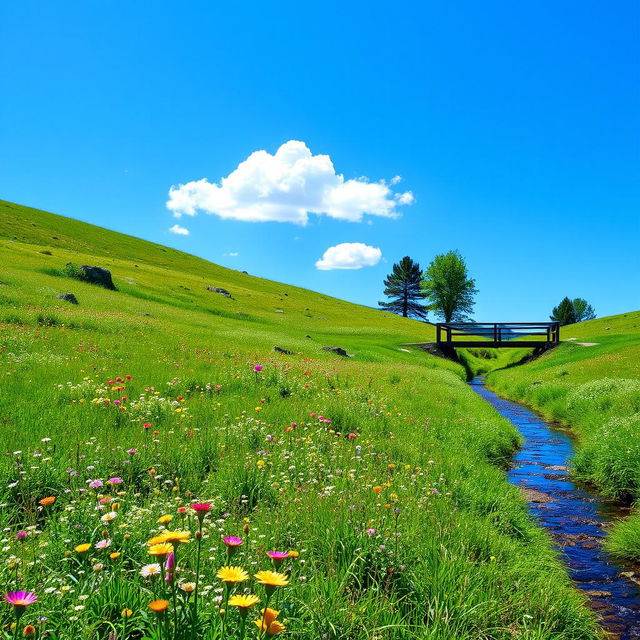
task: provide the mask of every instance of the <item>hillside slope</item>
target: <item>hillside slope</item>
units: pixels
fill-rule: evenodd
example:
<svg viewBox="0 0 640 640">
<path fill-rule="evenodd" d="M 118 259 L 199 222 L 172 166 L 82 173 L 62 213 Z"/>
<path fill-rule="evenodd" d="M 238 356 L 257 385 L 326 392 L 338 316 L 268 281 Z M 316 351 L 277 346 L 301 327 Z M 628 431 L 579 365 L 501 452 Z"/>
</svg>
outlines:
<svg viewBox="0 0 640 640">
<path fill-rule="evenodd" d="M 518 431 L 467 387 L 462 366 L 402 345 L 433 339 L 431 326 L 215 266 L 192 256 L 47 213 L 6 203 L 0 206 L 0 420 L 0 525 L 6 533 L 0 580 L 39 595 L 20 622 L 34 624 L 41 615 L 57 640 L 104 640 L 125 626 L 131 638 L 216 640 L 243 637 L 242 618 L 230 606 L 220 615 L 224 594 L 219 570 L 230 561 L 251 573 L 276 567 L 285 573 L 274 600 L 288 634 L 300 640 L 465 640 L 472 637 L 490 640 L 596 640 L 595 620 L 570 582 L 548 538 L 529 517 L 525 501 L 501 471 L 519 444 Z M 114 292 L 63 275 L 68 261 L 110 268 L 117 288 Z M 152 577 L 166 566 L 153 555 L 167 549 L 144 543 L 159 536 L 180 545 L 171 581 Z M 266 587 L 240 576 L 245 584 L 265 602 L 271 597 Z M 250 615 L 246 637 L 255 638 L 259 604 Z M 322 350 L 324 345 L 344 347 L 354 357 L 346 358 Z M 279 565 L 264 554 L 268 550 L 291 551 Z M 163 619 L 149 608 L 157 598 L 170 610 Z M 66 291 L 78 296 L 77 306 L 55 298 Z M 205 290 L 206 285 L 227 288 L 232 298 Z M 199 522 L 193 503 L 211 505 Z M 231 549 L 223 536 L 242 537 L 242 545 Z M 10 623 L 8 607 L 0 609 L 0 625 Z M 293 351 L 288 355 L 272 351 L 276 345 Z"/>
</svg>

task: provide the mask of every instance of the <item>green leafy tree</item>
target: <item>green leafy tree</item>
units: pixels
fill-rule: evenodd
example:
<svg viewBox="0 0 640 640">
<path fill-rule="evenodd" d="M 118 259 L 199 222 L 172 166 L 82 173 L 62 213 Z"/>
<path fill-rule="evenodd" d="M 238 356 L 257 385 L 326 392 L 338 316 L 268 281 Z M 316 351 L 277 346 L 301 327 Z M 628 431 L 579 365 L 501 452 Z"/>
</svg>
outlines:
<svg viewBox="0 0 640 640">
<path fill-rule="evenodd" d="M 458 251 L 454 250 L 444 254 L 437 255 L 424 273 L 422 284 L 422 290 L 428 302 L 427 308 L 433 311 L 446 322 L 469 320 L 474 306 L 474 298 L 478 291 L 475 287 L 475 281 L 469 277 L 465 260 Z"/>
<path fill-rule="evenodd" d="M 427 307 L 420 302 L 425 299 L 421 287 L 422 275 L 420 265 L 406 255 L 400 262 L 393 265 L 392 271 L 384 281 L 385 288 L 383 293 L 391 300 L 379 302 L 379 306 L 385 310 L 408 317 L 414 317 L 425 320 L 427 316 Z"/>
<path fill-rule="evenodd" d="M 580 298 L 576 298 L 573 300 L 573 304 L 575 311 L 576 317 L 575 321 L 580 322 L 596 318 L 596 314 L 594 308 L 584 299 Z"/>
<path fill-rule="evenodd" d="M 558 306 L 553 308 L 550 319 L 554 321 L 559 322 L 563 325 L 572 324 L 586 320 L 592 319 L 596 317 L 593 307 L 585 300 L 581 298 L 571 299 L 565 296 Z"/>
</svg>

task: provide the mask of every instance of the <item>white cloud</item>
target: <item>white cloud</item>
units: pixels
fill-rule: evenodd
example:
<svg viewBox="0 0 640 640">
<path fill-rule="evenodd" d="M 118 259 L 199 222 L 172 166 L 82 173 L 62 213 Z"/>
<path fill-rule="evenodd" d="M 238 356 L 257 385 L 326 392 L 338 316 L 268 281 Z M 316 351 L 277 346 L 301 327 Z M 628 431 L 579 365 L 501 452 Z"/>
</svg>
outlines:
<svg viewBox="0 0 640 640">
<path fill-rule="evenodd" d="M 313 155 L 304 142 L 291 140 L 281 146 L 274 155 L 262 150 L 253 153 L 218 184 L 209 182 L 206 178 L 170 188 L 167 206 L 177 219 L 184 215 L 195 216 L 199 210 L 222 218 L 253 222 L 271 221 L 307 224 L 309 214 L 325 214 L 332 218 L 360 222 L 365 214 L 392 218 L 398 216 L 398 207 L 413 202 L 411 193 L 394 193 L 389 186 L 397 183 L 397 177 L 389 181 L 370 182 L 365 178 L 345 180 L 344 176 L 336 173 L 329 155 Z"/>
<path fill-rule="evenodd" d="M 190 234 L 188 229 L 177 224 L 174 224 L 168 231 L 174 234 L 186 236 Z"/>
<path fill-rule="evenodd" d="M 324 253 L 321 259 L 315 263 L 316 268 L 320 270 L 326 270 L 343 269 L 352 270 L 359 269 L 366 266 L 374 266 L 380 261 L 382 254 L 380 249 L 360 243 L 342 243 L 335 246 L 329 247 Z"/>
<path fill-rule="evenodd" d="M 240 254 L 237 252 L 228 252 L 221 254 L 225 257 L 236 257 Z"/>
</svg>

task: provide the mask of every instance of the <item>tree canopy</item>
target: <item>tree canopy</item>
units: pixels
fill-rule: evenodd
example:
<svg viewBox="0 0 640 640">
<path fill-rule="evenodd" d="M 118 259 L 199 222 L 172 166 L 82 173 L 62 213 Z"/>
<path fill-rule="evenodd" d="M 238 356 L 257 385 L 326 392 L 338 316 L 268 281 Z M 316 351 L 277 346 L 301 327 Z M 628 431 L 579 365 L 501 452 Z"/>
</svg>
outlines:
<svg viewBox="0 0 640 640">
<path fill-rule="evenodd" d="M 551 320 L 559 322 L 563 325 L 572 324 L 596 318 L 595 309 L 585 300 L 581 298 L 570 299 L 569 297 L 565 297 L 557 306 L 553 308 L 550 318 Z"/>
<path fill-rule="evenodd" d="M 427 319 L 427 307 L 420 302 L 424 300 L 424 294 L 421 290 L 422 275 L 420 265 L 408 256 L 404 256 L 400 262 L 393 265 L 392 271 L 384 281 L 385 288 L 383 293 L 391 300 L 379 302 L 379 306 L 385 310 L 408 317 L 413 317 L 421 319 Z"/>
<path fill-rule="evenodd" d="M 456 249 L 436 256 L 425 272 L 422 284 L 422 290 L 428 301 L 427 308 L 433 311 L 446 322 L 469 320 L 474 306 L 474 299 L 477 292 L 474 280 L 469 277 L 465 260 Z"/>
</svg>

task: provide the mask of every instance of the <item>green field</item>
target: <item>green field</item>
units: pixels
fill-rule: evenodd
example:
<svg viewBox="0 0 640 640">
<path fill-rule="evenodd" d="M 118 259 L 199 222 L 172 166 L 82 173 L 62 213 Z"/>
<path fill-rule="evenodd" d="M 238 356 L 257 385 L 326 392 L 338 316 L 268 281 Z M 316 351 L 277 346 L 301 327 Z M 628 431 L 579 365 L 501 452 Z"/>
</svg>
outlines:
<svg viewBox="0 0 640 640">
<path fill-rule="evenodd" d="M 163 639 L 262 637 L 260 608 L 269 603 L 286 629 L 281 634 L 301 640 L 462 639 L 588 640 L 600 637 L 594 618 L 572 586 L 547 536 L 532 522 L 520 491 L 507 483 L 502 470 L 520 442 L 517 430 L 467 387 L 464 367 L 405 345 L 433 340 L 432 326 L 220 267 L 180 252 L 61 217 L 8 203 L 0 203 L 0 449 L 1 518 L 4 535 L 0 575 L 6 590 L 23 589 L 37 593 L 37 603 L 27 606 L 15 632 L 32 623 L 41 637 L 60 639 L 144 638 Z M 617 323 L 593 349 L 566 345 L 544 358 L 560 359 L 551 376 L 525 365 L 542 384 L 569 390 L 581 357 L 616 358 L 621 344 L 633 346 L 631 319 L 626 334 Z M 146 542 L 166 531 L 187 531 L 189 540 L 174 547 L 176 567 L 169 569 L 173 580 L 141 575 L 157 562 Z M 66 262 L 103 266 L 112 271 L 116 292 L 65 276 Z M 229 562 L 246 570 L 249 578 L 231 589 L 216 573 Z M 245 618 L 227 599 L 230 594 L 256 594 L 261 600 Z M 273 568 L 287 576 L 272 596 L 254 574 Z M 9 638 L 14 612 L 8 604 L 0 609 L 0 624 Z M 492 383 L 504 390 L 519 368 L 492 375 Z M 207 502 L 212 506 L 201 527 L 191 504 Z M 617 363 L 622 377 L 637 378 L 637 363 Z M 293 552 L 279 565 L 265 554 L 273 550 Z M 244 543 L 232 554 L 222 538 L 241 537 Z M 155 613 L 148 605 L 155 600 L 169 601 L 166 613 Z M 343 347 L 352 357 L 341 357 L 321 349 L 325 346 Z M 66 291 L 77 295 L 77 306 L 55 298 Z M 209 285 L 229 290 L 231 298 L 204 289 Z M 289 355 L 273 352 L 274 345 L 292 351 Z"/>
</svg>

